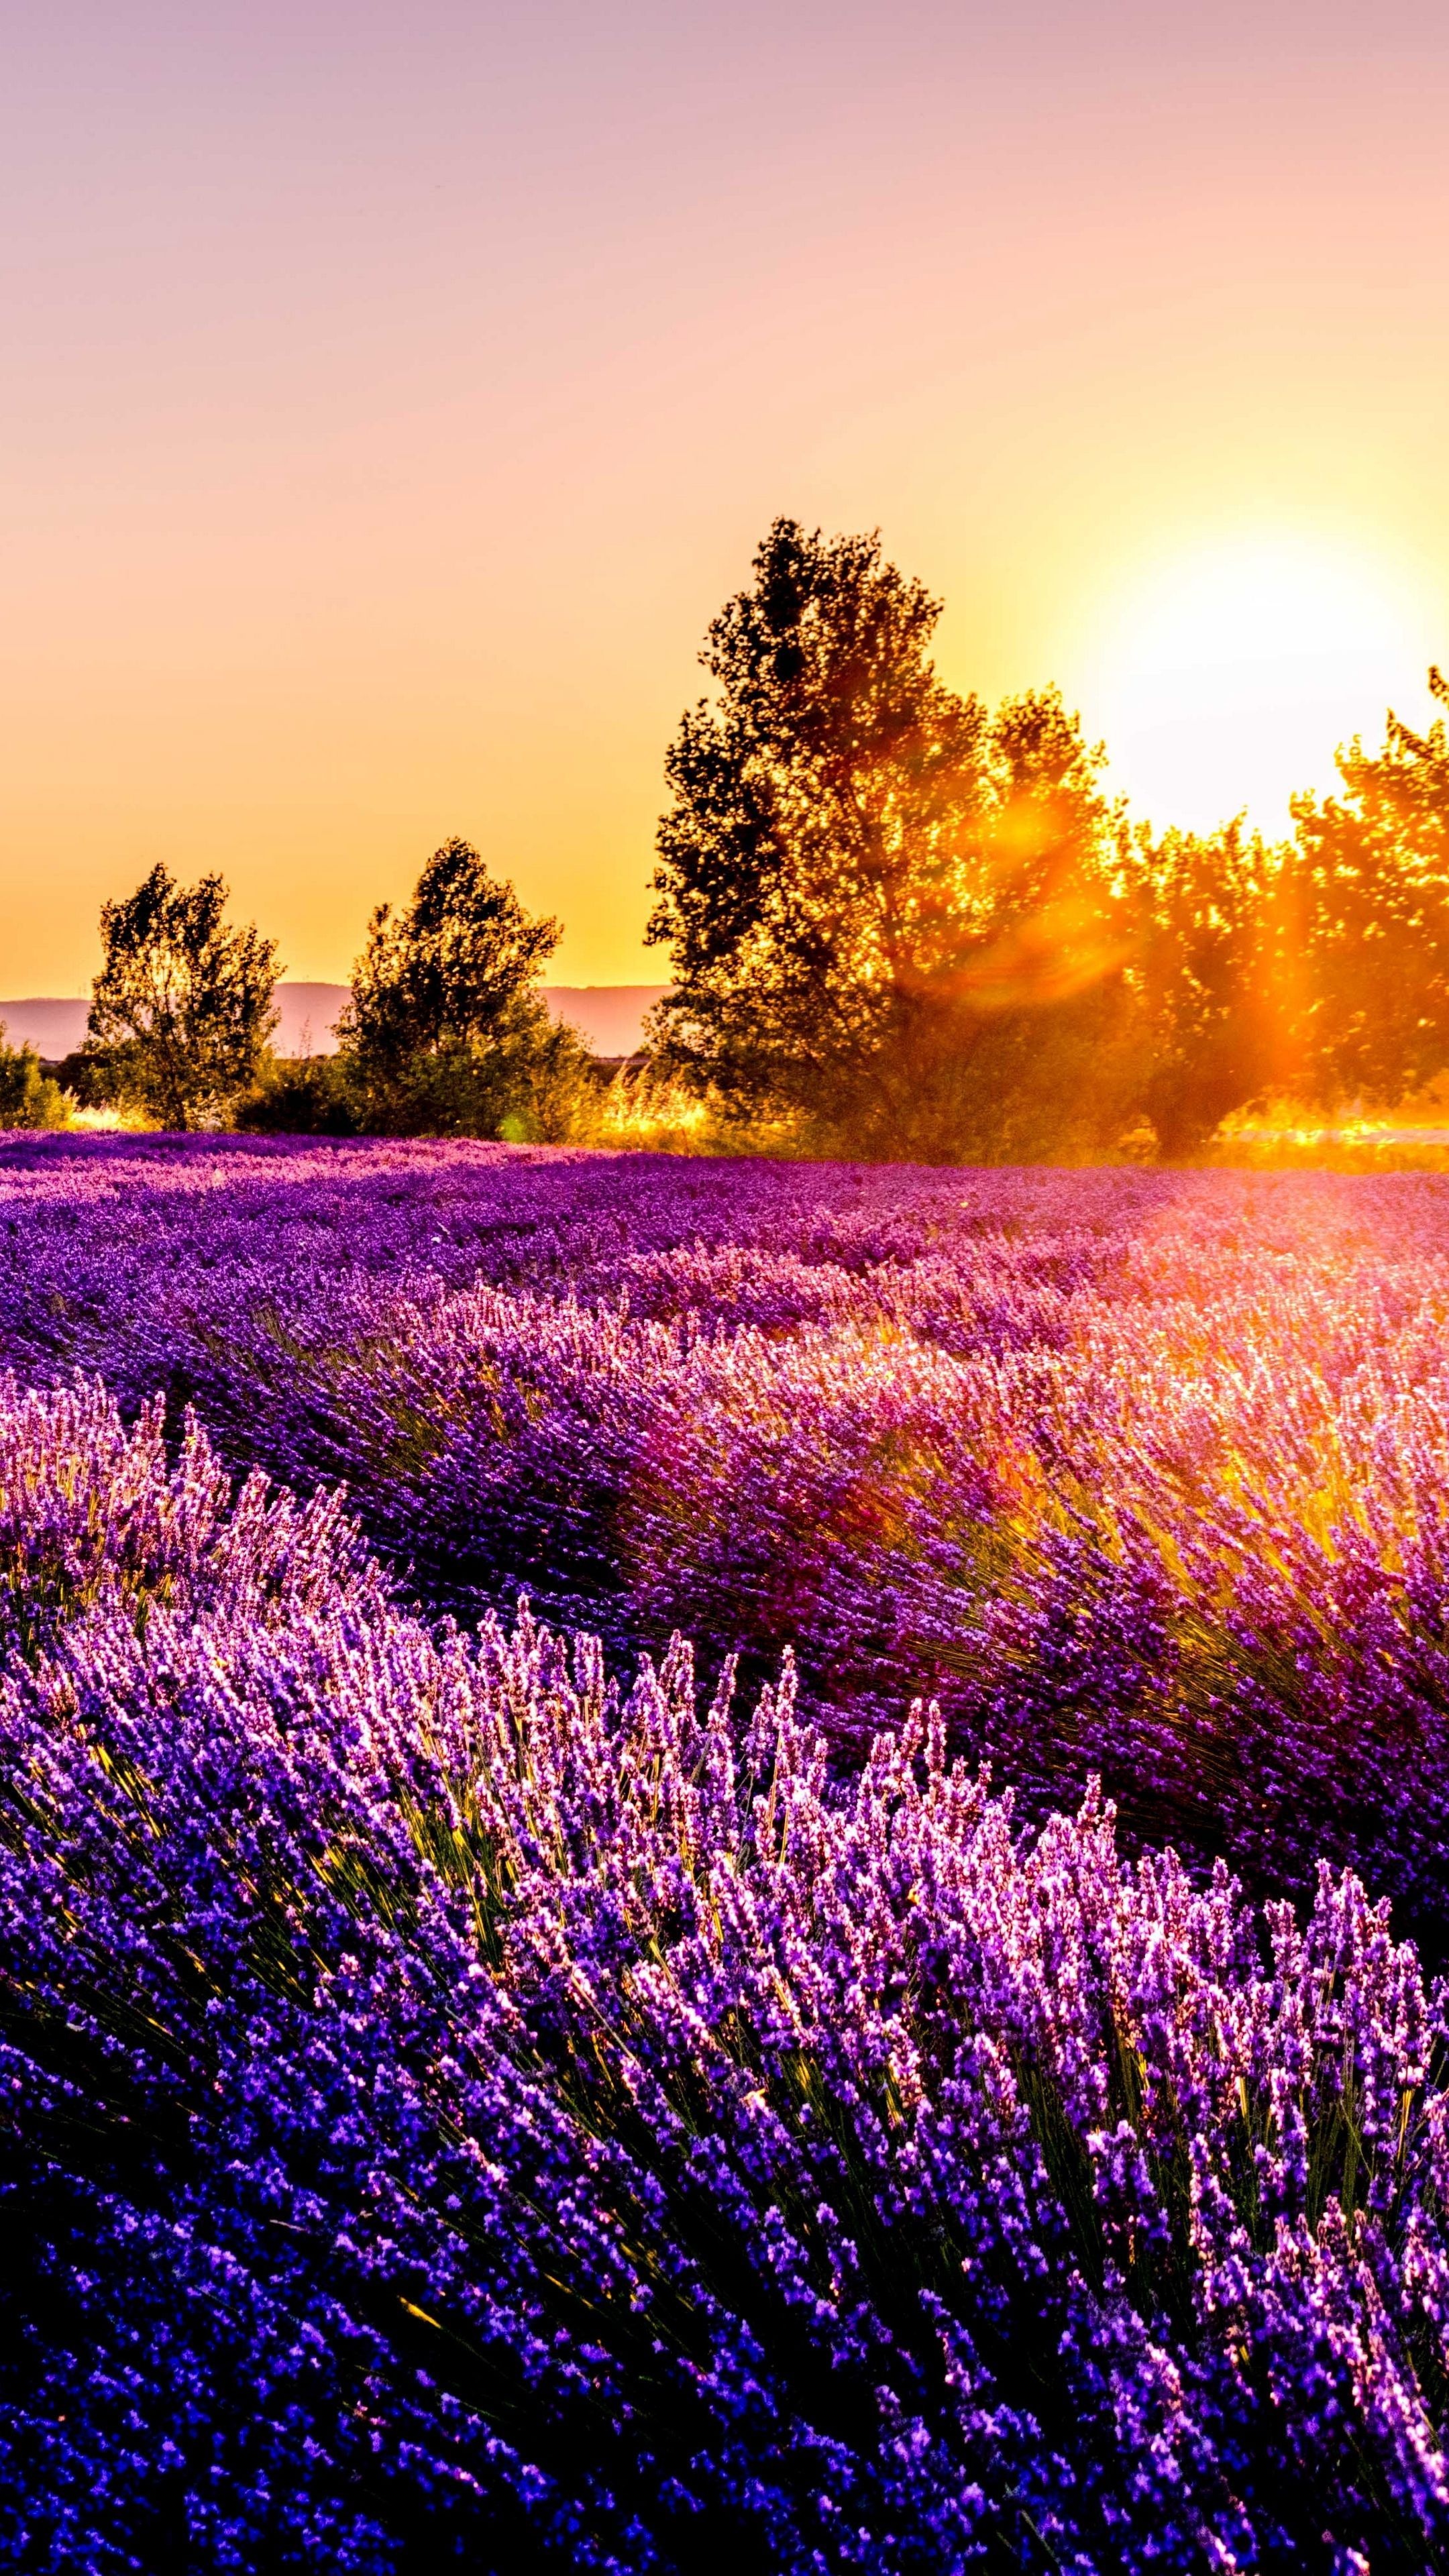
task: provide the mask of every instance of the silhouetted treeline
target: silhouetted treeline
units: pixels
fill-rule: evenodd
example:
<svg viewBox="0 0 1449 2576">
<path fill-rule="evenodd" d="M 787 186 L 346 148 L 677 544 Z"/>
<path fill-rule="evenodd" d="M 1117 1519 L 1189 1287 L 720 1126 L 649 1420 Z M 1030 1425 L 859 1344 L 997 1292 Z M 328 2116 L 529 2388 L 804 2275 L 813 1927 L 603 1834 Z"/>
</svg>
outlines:
<svg viewBox="0 0 1449 2576">
<path fill-rule="evenodd" d="M 989 707 L 944 685 L 928 656 L 940 605 L 884 558 L 876 536 L 823 537 L 781 518 L 756 554 L 753 580 L 713 620 L 701 658 L 715 690 L 686 714 L 665 762 L 672 803 L 660 826 L 651 937 L 670 951 L 674 988 L 654 1014 L 649 1068 L 616 1084 L 617 1115 L 601 1109 L 603 1077 L 577 1033 L 552 1022 L 540 986 L 560 925 L 533 919 L 466 841 L 450 839 L 426 862 L 409 905 L 374 912 L 334 1054 L 287 1063 L 270 1053 L 277 951 L 255 928 L 228 928 L 219 878 L 183 890 L 158 866 L 128 900 L 107 904 L 86 1045 L 65 1069 L 75 1092 L 175 1126 L 228 1123 L 313 1132 L 686 1140 L 864 1157 L 965 1161 L 1091 1159 L 1144 1148 L 1174 1159 L 1200 1151 L 1230 1115 L 1276 1098 L 1319 1107 L 1389 1107 L 1449 1068 L 1449 734 L 1442 716 L 1421 736 L 1391 715 L 1381 751 L 1341 751 L 1339 792 L 1294 800 L 1292 838 L 1273 846 L 1235 820 L 1211 834 L 1151 833 L 1104 790 L 1104 758 L 1050 688 Z M 68 1107 L 31 1058 L 1 1056 L 0 1113 L 53 1124 Z"/>
<path fill-rule="evenodd" d="M 1339 795 L 1295 800 L 1293 840 L 1275 848 L 1234 822 L 1205 837 L 1137 828 L 1101 786 L 1103 759 L 1052 690 L 1024 694 L 994 711 L 945 687 L 927 656 L 940 605 L 885 560 L 876 537 L 823 538 L 780 519 L 755 557 L 754 581 L 714 619 L 702 657 L 716 693 L 687 714 L 667 760 L 673 806 L 661 824 L 652 937 L 671 951 L 675 989 L 655 1015 L 659 1061 L 739 1123 L 782 1114 L 816 1150 L 962 1161 L 1098 1155 L 1144 1124 L 1168 1156 L 1199 1149 L 1228 1114 L 1277 1094 L 1323 1105 L 1390 1104 L 1449 1065 L 1449 744 L 1442 719 L 1421 737 L 1392 717 L 1382 753 L 1343 752 Z"/>
</svg>

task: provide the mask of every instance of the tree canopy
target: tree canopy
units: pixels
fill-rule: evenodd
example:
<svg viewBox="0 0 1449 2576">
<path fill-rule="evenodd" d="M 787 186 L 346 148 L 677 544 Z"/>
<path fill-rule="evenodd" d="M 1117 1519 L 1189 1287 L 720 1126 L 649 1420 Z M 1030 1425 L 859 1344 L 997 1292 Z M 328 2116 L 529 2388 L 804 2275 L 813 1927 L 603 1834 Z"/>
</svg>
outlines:
<svg viewBox="0 0 1449 2576">
<path fill-rule="evenodd" d="M 279 971 L 276 946 L 253 927 L 227 927 L 222 918 L 228 892 L 219 874 L 206 875 L 192 888 L 181 887 L 159 863 L 130 898 L 103 905 L 100 924 L 104 955 L 93 989 L 83 1057 L 114 1100 L 130 1102 L 168 1127 L 181 1130 L 220 1120 L 253 1083 L 277 1017 L 272 995 Z"/>
<path fill-rule="evenodd" d="M 823 1154 L 978 1162 L 1197 1153 L 1233 1114 L 1277 1097 L 1317 1108 L 1389 1106 L 1449 1070 L 1449 681 L 1429 674 L 1439 711 L 1421 733 L 1391 712 L 1381 749 L 1342 748 L 1336 791 L 1292 800 L 1292 836 L 1271 844 L 1237 818 L 1206 834 L 1137 826 L 1104 786 L 1105 758 L 1053 687 L 1025 691 L 993 707 L 946 684 L 931 659 L 941 604 L 885 558 L 878 534 L 827 536 L 782 516 L 760 544 L 749 583 L 711 621 L 701 655 L 711 690 L 686 712 L 668 753 L 649 939 L 669 948 L 674 985 L 652 1020 L 651 1092 L 724 1132 Z M 333 1056 L 279 1064 L 269 1052 L 277 951 L 255 928 L 227 928 L 219 876 L 184 890 L 158 865 L 128 900 L 107 904 L 85 1048 L 62 1069 L 83 1098 L 128 1102 L 172 1127 L 208 1124 L 560 1140 L 597 1131 L 598 1072 L 580 1035 L 552 1020 L 540 984 L 561 927 L 532 915 L 463 838 L 434 850 L 407 905 L 374 911 Z M 33 1057 L 0 1048 L 0 1115 L 58 1117 L 65 1103 Z"/>
<path fill-rule="evenodd" d="M 1123 877 L 1133 916 L 1130 980 L 1138 1017 L 1138 1104 L 1169 1158 L 1189 1153 L 1204 1145 L 1226 1117 L 1280 1086 L 1287 1072 L 1286 1031 L 1278 956 L 1281 854 L 1235 819 L 1207 835 L 1170 830 L 1158 838 L 1141 827 L 1125 842 Z"/>
<path fill-rule="evenodd" d="M 1230 1114 L 1272 1096 L 1388 1104 L 1449 1068 L 1449 730 L 1442 715 L 1421 735 L 1392 715 L 1379 754 L 1355 742 L 1339 755 L 1341 793 L 1293 800 L 1293 838 L 1271 845 L 1237 819 L 1206 835 L 1134 827 L 1102 787 L 1103 759 L 1053 689 L 1026 692 L 993 710 L 945 685 L 929 657 L 940 604 L 884 558 L 877 535 L 826 537 L 779 518 L 755 556 L 752 581 L 712 621 L 701 657 L 713 691 L 686 713 L 665 764 L 673 804 L 660 822 L 651 939 L 670 948 L 675 985 L 655 1017 L 661 1062 L 742 1121 L 782 1113 L 813 1149 L 976 1161 L 1112 1151 L 1135 1125 L 1171 1157 L 1198 1150 Z"/>
<path fill-rule="evenodd" d="M 1114 817 L 1099 783 L 1100 759 L 1054 691 L 1026 693 L 993 714 L 943 683 L 928 656 L 940 604 L 883 558 L 878 535 L 826 538 L 780 518 L 755 556 L 754 579 L 712 622 L 701 659 L 717 691 L 686 714 L 665 766 L 674 804 L 660 825 L 651 939 L 670 946 L 676 982 L 657 1022 L 667 1060 L 745 1114 L 767 1100 L 800 1113 L 821 1141 L 886 1152 L 982 1152 L 1030 1142 L 1048 1093 L 1071 1081 L 1067 1060 L 1088 1048 L 1102 1065 L 1119 1053 L 1127 924 L 1116 885 Z"/>
<path fill-rule="evenodd" d="M 359 1104 L 360 1123 L 383 1132 L 548 1135 L 561 1129 L 572 1094 L 588 1073 L 588 1054 L 574 1032 L 553 1022 L 539 988 L 540 973 L 561 937 L 557 921 L 529 917 L 509 884 L 494 879 L 471 844 L 453 837 L 426 862 L 409 906 L 397 914 L 386 904 L 375 910 L 339 1028 L 341 1074 Z"/>
<path fill-rule="evenodd" d="M 1390 713 L 1382 750 L 1368 754 L 1358 737 L 1337 756 L 1343 793 L 1321 798 L 1306 794 L 1293 799 L 1295 840 L 1284 870 L 1288 935 L 1301 962 L 1301 1023 L 1297 1080 L 1307 1095 L 1330 1101 L 1354 1098 L 1376 1105 L 1390 1104 L 1449 1066 L 1449 730 L 1441 714 L 1422 735 Z M 1434 668 L 1428 682 L 1438 704 L 1449 709 L 1449 682 Z"/>
</svg>

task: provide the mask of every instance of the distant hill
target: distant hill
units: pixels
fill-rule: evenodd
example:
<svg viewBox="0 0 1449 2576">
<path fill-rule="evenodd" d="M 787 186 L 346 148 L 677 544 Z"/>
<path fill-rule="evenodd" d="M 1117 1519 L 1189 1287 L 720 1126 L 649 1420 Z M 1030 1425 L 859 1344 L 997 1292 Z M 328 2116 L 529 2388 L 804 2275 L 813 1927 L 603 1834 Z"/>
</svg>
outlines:
<svg viewBox="0 0 1449 2576">
<path fill-rule="evenodd" d="M 543 988 L 552 1014 L 575 1025 L 601 1057 L 626 1057 L 640 1047 L 643 1016 L 668 988 L 655 984 Z M 38 998 L 0 1000 L 0 1018 L 10 1045 L 30 1044 L 47 1061 L 57 1061 L 81 1045 L 89 1006 L 86 998 Z M 281 1017 L 274 1042 L 282 1055 L 333 1051 L 336 1022 L 349 988 L 331 983 L 282 982 L 276 990 Z"/>
<path fill-rule="evenodd" d="M 0 1001 L 0 1019 L 9 1045 L 31 1044 L 43 1058 L 55 1060 L 72 1051 L 84 1035 L 88 1004 L 82 999 L 39 999 Z"/>
<path fill-rule="evenodd" d="M 600 1057 L 625 1057 L 636 1052 L 642 1043 L 642 1025 L 645 1014 L 670 988 L 664 984 L 620 985 L 577 987 L 544 987 L 545 998 L 555 1017 L 567 1021 L 579 1029 Z"/>
</svg>

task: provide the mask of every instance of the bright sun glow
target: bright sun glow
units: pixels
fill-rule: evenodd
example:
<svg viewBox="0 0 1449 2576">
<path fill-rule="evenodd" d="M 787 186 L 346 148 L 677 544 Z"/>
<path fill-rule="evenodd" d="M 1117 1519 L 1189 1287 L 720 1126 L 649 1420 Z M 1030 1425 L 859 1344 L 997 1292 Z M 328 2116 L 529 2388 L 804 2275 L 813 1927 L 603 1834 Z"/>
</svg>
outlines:
<svg viewBox="0 0 1449 2576">
<path fill-rule="evenodd" d="M 1269 833 L 1285 828 L 1290 791 L 1333 784 L 1333 750 L 1356 732 L 1377 742 L 1390 704 L 1411 722 L 1427 714 L 1426 668 L 1449 644 L 1411 585 L 1355 551 L 1305 537 L 1257 535 L 1228 539 L 1162 565 L 1118 600 L 1088 661 L 1082 708 L 1090 732 L 1104 736 L 1111 756 L 1111 783 L 1128 794 L 1135 812 L 1158 823 L 1205 829 L 1241 808 Z"/>
</svg>

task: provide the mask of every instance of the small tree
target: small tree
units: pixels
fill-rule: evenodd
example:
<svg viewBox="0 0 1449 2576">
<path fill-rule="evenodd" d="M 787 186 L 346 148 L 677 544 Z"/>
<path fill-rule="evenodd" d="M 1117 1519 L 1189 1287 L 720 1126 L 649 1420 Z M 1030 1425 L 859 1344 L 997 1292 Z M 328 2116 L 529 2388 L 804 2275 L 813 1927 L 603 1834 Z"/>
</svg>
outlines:
<svg viewBox="0 0 1449 2576">
<path fill-rule="evenodd" d="M 45 1071 L 35 1049 L 27 1044 L 12 1048 L 7 1041 L 4 1023 L 0 1023 L 0 1128 L 23 1129 L 59 1129 L 70 1125 L 71 1103 L 61 1086 Z"/>
<path fill-rule="evenodd" d="M 105 959 L 94 984 L 83 1055 L 109 1098 L 134 1105 L 172 1129 L 219 1122 L 255 1079 L 277 1017 L 272 995 L 279 971 L 276 947 L 254 928 L 228 928 L 221 919 L 228 893 L 220 875 L 208 875 L 192 888 L 182 888 L 159 863 L 129 899 L 104 905 L 100 920 Z"/>
<path fill-rule="evenodd" d="M 537 980 L 561 935 L 557 922 L 530 918 L 510 885 L 493 879 L 473 846 L 455 837 L 436 850 L 423 869 L 410 906 L 397 916 L 385 904 L 372 915 L 365 951 L 355 970 L 351 998 L 338 1025 L 343 1074 L 359 1103 L 363 1124 L 377 1132 L 554 1138 L 566 1132 L 573 1104 L 593 1073 L 588 1052 L 575 1032 L 552 1021 Z"/>
</svg>

